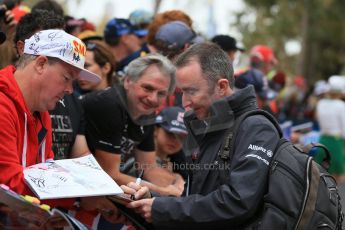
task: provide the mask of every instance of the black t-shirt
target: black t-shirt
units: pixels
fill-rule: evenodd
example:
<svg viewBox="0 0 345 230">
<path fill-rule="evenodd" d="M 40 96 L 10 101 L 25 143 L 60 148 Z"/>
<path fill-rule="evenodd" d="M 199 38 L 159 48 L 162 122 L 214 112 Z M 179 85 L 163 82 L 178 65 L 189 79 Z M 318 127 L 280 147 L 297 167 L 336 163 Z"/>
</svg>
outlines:
<svg viewBox="0 0 345 230">
<path fill-rule="evenodd" d="M 94 153 L 95 149 L 97 149 L 118 154 L 122 154 L 123 158 L 121 159 L 126 160 L 131 154 L 133 149 L 136 148 L 143 151 L 154 151 L 153 129 L 154 125 L 148 125 L 142 126 L 135 123 L 132 120 L 126 109 L 126 100 L 125 92 L 122 86 L 113 86 L 101 91 L 93 92 L 86 95 L 82 100 L 82 104 L 84 108 L 86 121 L 86 137 L 90 150 Z"/>
<path fill-rule="evenodd" d="M 85 135 L 85 123 L 83 109 L 80 100 L 73 94 L 71 95 L 65 95 L 63 99 L 58 102 L 54 110 L 49 111 L 52 123 L 52 137 L 54 157 L 56 159 L 63 159 L 70 158 L 70 154 L 77 134 Z"/>
</svg>

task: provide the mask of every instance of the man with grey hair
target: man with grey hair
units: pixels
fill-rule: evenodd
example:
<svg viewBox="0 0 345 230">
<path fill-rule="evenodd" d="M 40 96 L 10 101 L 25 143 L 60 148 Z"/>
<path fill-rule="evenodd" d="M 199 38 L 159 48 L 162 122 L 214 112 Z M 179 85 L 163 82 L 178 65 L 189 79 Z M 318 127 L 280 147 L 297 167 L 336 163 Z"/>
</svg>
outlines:
<svg viewBox="0 0 345 230">
<path fill-rule="evenodd" d="M 190 167 L 191 185 L 186 197 L 159 197 L 151 198 L 147 188 L 137 186 L 134 182 L 122 187 L 126 192 L 134 194 L 135 198 L 145 198 L 140 200 L 131 202 L 127 207 L 133 208 L 158 229 L 245 229 L 256 224 L 255 216 L 262 207 L 263 198 L 265 194 L 270 162 L 272 158 L 271 152 L 275 149 L 279 139 L 279 135 L 274 125 L 264 115 L 255 115 L 247 117 L 240 125 L 234 140 L 232 154 L 228 160 L 224 159 L 223 141 L 229 137 L 229 133 L 233 128 L 234 120 L 246 112 L 258 110 L 255 93 L 252 86 L 234 92 L 233 88 L 234 84 L 232 65 L 227 55 L 218 45 L 211 43 L 200 43 L 192 46 L 180 55 L 176 60 L 177 74 L 177 86 L 183 91 L 183 104 L 187 112 L 184 118 L 188 133 L 188 139 L 184 151 L 191 154 L 192 160 Z"/>
<path fill-rule="evenodd" d="M 129 64 L 127 73 L 123 80 L 123 84 L 113 86 L 102 91 L 88 94 L 83 98 L 82 103 L 85 110 L 87 126 L 86 131 L 87 141 L 91 150 L 100 164 L 109 175 L 119 184 L 126 184 L 132 181 L 135 181 L 135 177 L 128 175 L 121 171 L 122 164 L 130 157 L 134 154 L 135 156 L 137 169 L 145 169 L 143 184 L 148 186 L 152 190 L 164 195 L 181 195 L 185 183 L 181 176 L 177 181 L 175 176 L 156 166 L 153 133 L 155 120 L 153 115 L 165 99 L 174 89 L 175 85 L 175 68 L 171 62 L 163 56 L 158 54 L 151 54 L 136 59 Z"/>
</svg>

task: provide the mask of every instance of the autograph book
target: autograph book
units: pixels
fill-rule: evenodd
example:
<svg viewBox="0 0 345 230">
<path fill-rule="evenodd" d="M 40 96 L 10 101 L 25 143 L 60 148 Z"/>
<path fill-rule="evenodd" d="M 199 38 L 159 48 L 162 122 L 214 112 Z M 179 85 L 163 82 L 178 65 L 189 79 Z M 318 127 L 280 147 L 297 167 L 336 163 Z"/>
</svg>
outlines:
<svg viewBox="0 0 345 230">
<path fill-rule="evenodd" d="M 97 196 L 110 195 L 123 194 L 122 189 L 117 184 L 100 166 L 92 154 L 83 157 L 51 161 L 30 166 L 24 169 L 24 177 L 26 182 L 39 199 L 53 199 L 78 197 Z"/>
</svg>

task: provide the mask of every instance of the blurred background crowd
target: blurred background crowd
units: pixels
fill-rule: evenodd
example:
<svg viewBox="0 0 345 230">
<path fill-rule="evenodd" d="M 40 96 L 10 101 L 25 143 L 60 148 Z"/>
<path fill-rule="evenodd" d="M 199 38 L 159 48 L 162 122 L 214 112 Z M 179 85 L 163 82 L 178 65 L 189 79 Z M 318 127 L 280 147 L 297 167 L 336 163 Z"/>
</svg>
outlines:
<svg viewBox="0 0 345 230">
<path fill-rule="evenodd" d="M 279 0 L 271 1 L 265 0 L 261 1 L 239 0 L 229 2 L 217 0 L 197 1 L 176 1 L 153 0 L 140 1 L 132 0 L 125 4 L 120 1 L 100 1 L 96 4 L 92 1 L 56 1 L 62 9 L 57 13 L 63 15 L 66 25 L 66 31 L 82 38 L 95 36 L 101 39 L 106 39 L 104 32 L 110 19 L 115 18 L 128 19 L 133 26 L 143 29 L 137 33 L 142 43 L 147 39 L 149 45 L 153 44 L 153 35 L 157 30 L 154 25 L 147 31 L 149 25 L 156 14 L 173 9 L 180 9 L 189 16 L 188 24 L 201 39 L 210 40 L 217 35 L 231 36 L 234 40 L 227 41 L 225 37 L 218 37 L 219 44 L 222 43 L 225 49 L 238 48 L 239 52 L 234 52 L 233 63 L 237 73 L 245 71 L 252 60 L 253 53 L 251 48 L 259 44 L 268 46 L 274 54 L 272 61 L 266 58 L 264 62 L 272 62 L 272 66 L 267 68 L 264 72 L 271 84 L 279 84 L 276 98 L 280 121 L 292 120 L 294 125 L 311 121 L 315 122 L 314 110 L 319 91 L 315 87 L 317 82 L 322 80 L 327 82 L 328 78 L 333 75 L 342 75 L 344 71 L 344 43 L 345 33 L 342 13 L 345 8 L 345 4 L 338 1 L 293 1 Z M 33 7 L 39 1 L 35 0 L 16 1 L 7 1 L 11 7 L 16 22 Z M 1 47 L 1 54 L 0 67 L 3 67 L 15 59 L 10 51 L 12 39 L 10 34 L 8 39 Z M 121 59 L 120 55 L 115 56 L 116 62 Z M 136 51 L 137 47 L 133 45 L 132 50 Z M 177 16 L 175 20 L 182 20 Z M 241 46 L 236 47 L 236 42 Z"/>
<path fill-rule="evenodd" d="M 144 7 L 143 1 L 98 1 L 2 0 L 0 11 L 1 28 L 0 39 L 0 68 L 15 62 L 18 57 L 20 45 L 26 33 L 52 26 L 51 21 L 55 20 L 54 28 L 61 28 L 84 41 L 87 48 L 85 67 L 101 76 L 102 82 L 95 84 L 85 81 L 75 82 L 74 95 L 80 98 L 89 92 L 104 89 L 121 81 L 122 76 L 126 74 L 127 66 L 132 60 L 150 53 L 159 52 L 173 61 L 176 56 L 195 43 L 210 41 L 218 44 L 228 55 L 235 69 L 235 88 L 243 88 L 250 84 L 255 88 L 259 106 L 273 114 L 278 120 L 283 128 L 285 137 L 296 143 L 307 143 L 319 141 L 325 144 L 334 152 L 338 152 L 343 155 L 345 132 L 345 54 L 345 22 L 344 17 L 345 1 L 334 1 L 308 0 L 302 1 L 292 0 L 193 1 L 153 0 L 144 2 L 150 3 Z M 171 107 L 173 111 L 163 112 L 162 116 L 178 117 L 183 110 L 180 92 L 177 88 L 160 109 Z M 161 161 L 166 164 L 170 150 L 161 150 Z M 218 19 L 218 10 L 223 7 L 225 11 L 221 25 Z M 119 12 L 117 7 L 122 9 L 127 4 L 128 15 Z M 172 152 L 177 152 L 182 146 L 175 144 Z M 24 26 L 16 29 L 16 24 L 21 20 Z M 100 5 L 104 7 L 99 11 L 95 11 Z M 128 172 L 133 165 L 127 164 Z M 184 137 L 186 130 L 179 133 Z M 202 15 L 195 13 L 201 9 Z M 29 27 L 36 23 L 38 27 Z M 344 164 L 342 155 L 339 159 Z"/>
</svg>

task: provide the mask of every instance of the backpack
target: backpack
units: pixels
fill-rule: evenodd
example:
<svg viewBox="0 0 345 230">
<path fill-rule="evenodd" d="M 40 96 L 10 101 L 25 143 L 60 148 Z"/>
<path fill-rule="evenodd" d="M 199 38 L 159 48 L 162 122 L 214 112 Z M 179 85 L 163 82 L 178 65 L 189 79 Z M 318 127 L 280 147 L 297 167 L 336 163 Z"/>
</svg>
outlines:
<svg viewBox="0 0 345 230">
<path fill-rule="evenodd" d="M 342 229 L 343 214 L 341 208 L 340 200 L 335 179 L 327 172 L 330 156 L 328 149 L 324 146 L 320 144 L 312 144 L 308 146 L 300 147 L 281 137 L 274 152 L 270 166 L 267 185 L 267 193 L 264 195 L 262 208 L 258 210 L 251 227 L 266 230 L 299 229 L 303 230 L 310 229 Z M 236 118 L 234 126 L 228 130 L 222 146 L 219 152 L 219 157 L 224 161 L 230 163 L 231 169 L 231 160 L 236 133 L 242 121 L 250 116 L 257 115 L 263 115 L 273 123 L 281 135 L 280 126 L 272 115 L 262 110 L 253 110 L 243 114 Z M 322 166 L 315 162 L 312 157 L 308 155 L 311 148 L 323 148 L 327 157 Z M 225 182 L 229 173 L 224 170 L 220 170 L 224 172 L 220 174 L 221 181 Z"/>
</svg>

